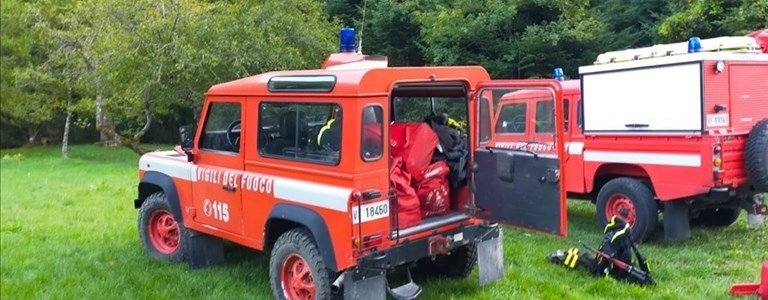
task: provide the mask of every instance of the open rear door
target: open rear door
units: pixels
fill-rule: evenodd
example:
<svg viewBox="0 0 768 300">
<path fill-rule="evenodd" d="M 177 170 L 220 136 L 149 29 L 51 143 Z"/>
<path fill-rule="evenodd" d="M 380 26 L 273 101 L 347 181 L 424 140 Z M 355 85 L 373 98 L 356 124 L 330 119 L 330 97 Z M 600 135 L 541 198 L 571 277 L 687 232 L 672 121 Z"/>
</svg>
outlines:
<svg viewBox="0 0 768 300">
<path fill-rule="evenodd" d="M 561 167 L 565 165 L 561 160 L 564 156 L 563 133 L 563 110 L 560 82 L 553 80 L 503 80 L 480 83 L 473 97 L 473 115 L 476 119 L 473 158 L 473 196 L 469 206 L 478 218 L 563 236 L 567 236 L 567 210 L 564 173 Z M 498 135 L 518 134 L 526 136 L 513 143 L 496 141 Z M 528 110 L 527 106 L 548 107 L 547 111 Z M 512 103 L 517 105 L 504 105 Z"/>
</svg>

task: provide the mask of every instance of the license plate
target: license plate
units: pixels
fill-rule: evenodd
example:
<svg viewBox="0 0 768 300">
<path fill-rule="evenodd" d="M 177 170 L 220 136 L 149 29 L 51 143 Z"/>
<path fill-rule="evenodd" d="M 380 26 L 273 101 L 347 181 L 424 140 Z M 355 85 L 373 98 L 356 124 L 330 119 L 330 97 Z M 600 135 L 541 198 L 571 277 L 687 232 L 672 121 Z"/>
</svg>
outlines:
<svg viewBox="0 0 768 300">
<path fill-rule="evenodd" d="M 364 222 L 380 219 L 384 218 L 389 216 L 389 201 L 381 201 L 367 204 L 360 206 L 352 206 L 352 218 L 353 224 L 361 223 L 360 218 Z"/>
<path fill-rule="evenodd" d="M 727 114 L 708 114 L 706 120 L 708 128 L 709 127 L 717 127 L 728 126 L 729 124 L 729 115 Z"/>
</svg>

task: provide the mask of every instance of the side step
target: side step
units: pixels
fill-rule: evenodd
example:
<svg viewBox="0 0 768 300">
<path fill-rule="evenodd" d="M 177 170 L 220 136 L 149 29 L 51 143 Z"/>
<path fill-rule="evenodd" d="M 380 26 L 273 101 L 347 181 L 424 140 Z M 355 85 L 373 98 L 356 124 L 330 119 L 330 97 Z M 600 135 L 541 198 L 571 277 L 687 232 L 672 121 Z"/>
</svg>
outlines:
<svg viewBox="0 0 768 300">
<path fill-rule="evenodd" d="M 389 295 L 393 298 L 399 300 L 411 300 L 417 298 L 422 291 L 421 287 L 415 283 L 413 281 L 409 268 L 406 268 L 406 271 L 408 282 L 402 285 L 395 288 L 389 288 L 389 283 L 387 286 Z"/>
</svg>

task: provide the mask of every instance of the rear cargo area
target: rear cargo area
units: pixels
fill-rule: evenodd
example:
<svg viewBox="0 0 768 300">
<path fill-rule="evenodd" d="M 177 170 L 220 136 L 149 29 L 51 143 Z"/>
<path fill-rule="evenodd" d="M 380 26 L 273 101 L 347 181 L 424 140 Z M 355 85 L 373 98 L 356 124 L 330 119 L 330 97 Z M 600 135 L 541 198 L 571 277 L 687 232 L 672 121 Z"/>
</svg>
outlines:
<svg viewBox="0 0 768 300">
<path fill-rule="evenodd" d="M 405 95 L 400 95 L 395 91 L 392 101 L 394 111 L 390 125 L 390 189 L 396 198 L 393 202 L 393 230 L 397 230 L 401 236 L 453 223 L 468 218 L 457 209 L 469 200 L 469 191 L 467 187 L 469 148 L 467 124 L 468 116 L 466 92 L 457 88 L 453 95 L 438 92 L 434 93 L 427 87 L 416 92 L 411 91 Z"/>
</svg>

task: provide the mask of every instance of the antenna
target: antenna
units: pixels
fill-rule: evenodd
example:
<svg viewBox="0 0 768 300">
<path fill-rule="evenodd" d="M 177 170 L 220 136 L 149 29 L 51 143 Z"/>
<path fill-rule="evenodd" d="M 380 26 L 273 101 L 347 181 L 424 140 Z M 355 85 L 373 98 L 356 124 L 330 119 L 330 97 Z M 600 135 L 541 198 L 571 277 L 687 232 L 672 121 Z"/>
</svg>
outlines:
<svg viewBox="0 0 768 300">
<path fill-rule="evenodd" d="M 363 50 L 362 46 L 363 42 L 363 36 L 365 24 L 365 18 L 366 12 L 367 0 L 364 0 L 364 4 L 362 17 L 362 21 L 360 33 L 360 37 L 358 49 L 358 53 L 362 54 Z"/>
</svg>

